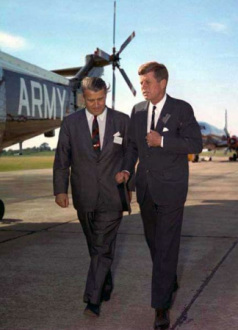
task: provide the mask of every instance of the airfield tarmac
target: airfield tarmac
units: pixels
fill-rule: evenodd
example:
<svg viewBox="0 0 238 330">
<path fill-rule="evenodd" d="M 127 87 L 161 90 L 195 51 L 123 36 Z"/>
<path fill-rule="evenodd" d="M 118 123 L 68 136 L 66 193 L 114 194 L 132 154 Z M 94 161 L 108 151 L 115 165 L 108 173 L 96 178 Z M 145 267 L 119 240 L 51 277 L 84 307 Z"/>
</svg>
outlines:
<svg viewBox="0 0 238 330">
<path fill-rule="evenodd" d="M 100 318 L 89 318 L 82 313 L 85 307 L 82 298 L 89 261 L 85 239 L 72 206 L 67 209 L 60 209 L 55 203 L 52 194 L 52 170 L 33 170 L 14 172 L 0 173 L 0 196 L 5 201 L 6 212 L 3 220 L 0 224 L 0 329 L 24 329 L 115 330 L 153 330 L 154 312 L 150 307 L 150 295 L 151 263 L 148 249 L 145 242 L 139 211 L 134 196 L 132 206 L 132 216 L 125 215 L 118 234 L 116 255 L 113 267 L 115 278 L 115 287 L 110 301 L 102 304 Z M 238 195 L 237 191 L 238 175 L 238 162 L 229 162 L 224 158 L 214 158 L 213 162 L 190 163 L 190 185 L 185 211 L 178 270 L 179 285 L 170 314 L 171 320 L 171 329 L 194 330 L 238 329 Z"/>
</svg>

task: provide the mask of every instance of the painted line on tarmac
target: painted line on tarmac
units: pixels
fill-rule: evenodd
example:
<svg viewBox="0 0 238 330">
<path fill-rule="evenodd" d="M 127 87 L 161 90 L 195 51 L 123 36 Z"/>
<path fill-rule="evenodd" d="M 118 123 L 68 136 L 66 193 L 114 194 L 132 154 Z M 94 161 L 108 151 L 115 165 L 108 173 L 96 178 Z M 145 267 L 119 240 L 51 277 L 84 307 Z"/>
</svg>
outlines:
<svg viewBox="0 0 238 330">
<path fill-rule="evenodd" d="M 52 225 L 48 227 L 44 228 L 40 230 L 26 231 L 28 230 L 14 230 L 17 232 L 22 232 L 26 233 L 15 237 L 14 237 L 4 240 L 0 241 L 0 244 L 15 240 L 21 238 L 26 237 L 26 236 L 34 234 L 43 232 L 44 231 L 48 231 L 50 229 L 67 224 L 74 221 L 75 220 L 70 220 L 70 221 L 54 225 Z M 15 231 L 13 230 L 1 229 L 0 231 L 5 232 Z"/>
<path fill-rule="evenodd" d="M 232 245 L 220 261 L 215 267 L 209 276 L 207 276 L 203 283 L 197 291 L 195 295 L 193 297 L 190 302 L 185 308 L 181 314 L 180 317 L 178 317 L 176 321 L 170 329 L 173 330 L 177 328 L 178 327 L 182 326 L 183 323 L 187 320 L 188 316 L 188 312 L 197 299 L 204 290 L 206 286 L 207 286 L 214 276 L 220 267 L 224 262 L 233 250 L 238 244 L 238 239 L 237 241 L 232 244 Z"/>
</svg>

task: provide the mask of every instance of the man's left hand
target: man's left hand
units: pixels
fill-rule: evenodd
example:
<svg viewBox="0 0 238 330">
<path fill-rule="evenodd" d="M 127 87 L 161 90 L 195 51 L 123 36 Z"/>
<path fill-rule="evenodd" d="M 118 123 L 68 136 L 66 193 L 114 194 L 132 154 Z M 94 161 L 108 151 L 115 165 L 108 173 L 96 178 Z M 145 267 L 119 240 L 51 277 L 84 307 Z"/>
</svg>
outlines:
<svg viewBox="0 0 238 330">
<path fill-rule="evenodd" d="M 115 179 L 118 184 L 121 184 L 122 182 L 126 182 L 128 181 L 130 176 L 129 172 L 125 171 L 120 171 L 122 172 L 118 172 L 115 177 Z"/>
<path fill-rule="evenodd" d="M 156 131 L 151 130 L 150 133 L 147 134 L 146 139 L 147 143 L 149 147 L 159 147 L 161 146 L 161 142 L 162 136 Z"/>
</svg>

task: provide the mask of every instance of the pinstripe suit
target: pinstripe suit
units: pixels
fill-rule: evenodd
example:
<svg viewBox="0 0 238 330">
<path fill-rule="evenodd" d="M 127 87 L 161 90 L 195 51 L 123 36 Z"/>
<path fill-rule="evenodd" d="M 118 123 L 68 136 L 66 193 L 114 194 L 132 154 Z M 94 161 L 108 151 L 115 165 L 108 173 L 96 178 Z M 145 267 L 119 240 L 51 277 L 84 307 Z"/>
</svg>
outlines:
<svg viewBox="0 0 238 330">
<path fill-rule="evenodd" d="M 115 174 L 121 169 L 123 157 L 127 146 L 127 133 L 129 122 L 129 117 L 122 113 L 108 108 L 107 113 L 106 124 L 103 145 L 99 157 L 94 150 L 84 108 L 65 118 L 62 124 L 54 164 L 54 194 L 67 193 L 70 179 L 72 191 L 73 203 L 76 210 L 86 237 L 91 260 L 84 297 L 84 301 L 94 304 L 99 304 L 104 290 L 112 291 L 112 281 L 110 268 L 113 260 L 117 232 L 122 216 L 123 206 L 115 179 Z M 121 143 L 115 143 L 114 134 L 120 133 Z"/>
<path fill-rule="evenodd" d="M 137 200 L 140 206 L 146 240 L 148 244 L 153 262 L 152 283 L 152 307 L 165 309 L 169 307 L 176 277 L 176 272 L 177 264 L 184 204 L 186 199 L 188 187 L 188 163 L 187 154 L 192 153 L 199 153 L 202 149 L 202 142 L 200 130 L 193 113 L 191 106 L 184 101 L 175 99 L 167 95 L 166 101 L 163 107 L 155 129 L 159 134 L 163 136 L 163 147 L 153 147 L 149 148 L 146 142 L 147 128 L 147 117 L 149 102 L 145 101 L 134 106 L 132 112 L 128 136 L 129 141 L 125 161 L 123 165 L 123 169 L 132 172 L 139 157 L 139 162 L 136 175 L 136 184 Z"/>
</svg>

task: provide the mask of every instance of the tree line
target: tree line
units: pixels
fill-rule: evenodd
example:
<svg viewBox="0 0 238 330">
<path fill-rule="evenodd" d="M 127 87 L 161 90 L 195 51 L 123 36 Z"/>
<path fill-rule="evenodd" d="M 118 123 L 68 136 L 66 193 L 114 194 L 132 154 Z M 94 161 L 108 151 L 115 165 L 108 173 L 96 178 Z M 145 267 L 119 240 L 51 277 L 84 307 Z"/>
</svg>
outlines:
<svg viewBox="0 0 238 330">
<path fill-rule="evenodd" d="M 36 153 L 44 152 L 48 152 L 51 153 L 55 151 L 55 149 L 51 149 L 48 143 L 43 143 L 38 147 L 35 146 L 30 148 L 30 147 L 22 149 L 22 154 L 24 155 L 28 155 Z M 4 150 L 1 152 L 1 156 L 11 156 L 20 155 L 21 153 L 20 149 L 7 149 L 9 150 Z"/>
</svg>

